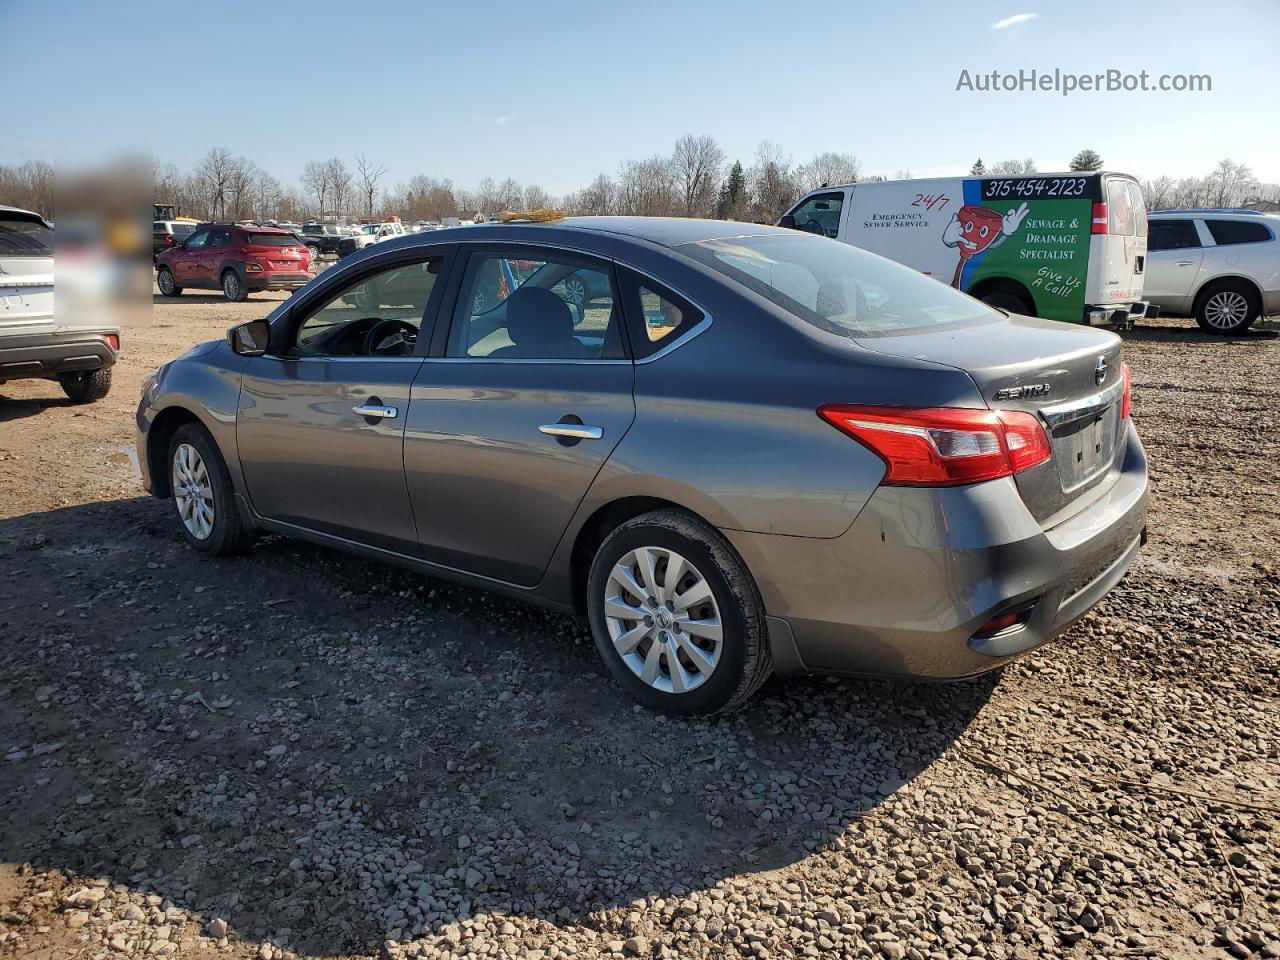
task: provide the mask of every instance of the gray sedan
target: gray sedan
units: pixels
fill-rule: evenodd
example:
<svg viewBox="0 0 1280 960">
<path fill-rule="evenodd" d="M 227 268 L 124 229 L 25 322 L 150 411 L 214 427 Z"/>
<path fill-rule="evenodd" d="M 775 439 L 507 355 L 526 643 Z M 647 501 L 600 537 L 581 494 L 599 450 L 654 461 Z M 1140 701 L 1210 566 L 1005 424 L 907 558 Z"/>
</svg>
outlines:
<svg viewBox="0 0 1280 960">
<path fill-rule="evenodd" d="M 1145 535 L 1147 464 L 1129 413 L 1129 378 L 1113 333 L 1001 313 L 912 270 L 827 238 L 738 223 L 637 218 L 590 218 L 436 231 L 381 243 L 318 277 L 264 320 L 244 324 L 159 369 L 147 382 L 137 413 L 139 461 L 150 493 L 172 500 L 186 540 L 212 555 L 247 549 L 258 532 L 284 533 L 565 610 L 587 619 L 607 668 L 636 699 L 655 709 L 694 715 L 738 706 L 771 675 L 814 672 L 954 679 L 980 673 L 1043 644 L 1093 607 L 1127 571 Z M 599 295 L 574 296 L 583 281 Z"/>
</svg>

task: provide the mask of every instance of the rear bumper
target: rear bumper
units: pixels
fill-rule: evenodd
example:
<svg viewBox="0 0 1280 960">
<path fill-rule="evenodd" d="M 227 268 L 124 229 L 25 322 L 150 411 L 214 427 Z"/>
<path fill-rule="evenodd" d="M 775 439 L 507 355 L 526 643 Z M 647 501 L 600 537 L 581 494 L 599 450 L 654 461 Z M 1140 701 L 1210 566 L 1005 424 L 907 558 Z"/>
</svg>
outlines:
<svg viewBox="0 0 1280 960">
<path fill-rule="evenodd" d="M 303 286 L 314 278 L 313 274 L 306 273 L 272 274 L 263 273 L 259 274 L 244 272 L 243 277 L 245 289 L 251 291 L 295 290 Z"/>
<path fill-rule="evenodd" d="M 1114 326 L 1124 328 L 1132 325 L 1136 320 L 1144 318 L 1155 318 L 1160 312 L 1160 308 L 1143 301 L 1128 303 L 1118 303 L 1098 305 L 1086 304 L 1083 311 L 1084 321 L 1091 326 Z"/>
<path fill-rule="evenodd" d="M 755 574 L 769 616 L 778 671 L 954 679 L 985 672 L 1052 639 L 1096 605 L 1126 573 L 1141 544 L 1146 522 L 1147 468 L 1141 445 L 1130 423 L 1122 462 L 1102 494 L 1080 513 L 1050 530 L 1042 530 L 1023 504 L 1012 479 L 1007 478 L 961 489 L 879 488 L 846 534 L 827 540 L 725 531 Z M 998 614 L 1030 606 L 1030 612 L 1017 628 L 989 638 L 974 638 L 981 627 Z"/>
<path fill-rule="evenodd" d="M 109 345 L 107 332 L 95 333 L 53 333 L 0 338 L 0 382 L 21 379 L 53 377 L 63 373 L 95 370 L 113 365 L 117 358 L 117 352 Z"/>
</svg>

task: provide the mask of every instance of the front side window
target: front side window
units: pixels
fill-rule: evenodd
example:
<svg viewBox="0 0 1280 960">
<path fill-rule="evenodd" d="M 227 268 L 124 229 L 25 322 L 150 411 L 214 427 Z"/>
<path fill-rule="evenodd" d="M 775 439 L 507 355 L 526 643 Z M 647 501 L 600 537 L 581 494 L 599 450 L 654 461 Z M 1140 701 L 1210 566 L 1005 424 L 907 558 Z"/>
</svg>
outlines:
<svg viewBox="0 0 1280 960">
<path fill-rule="evenodd" d="M 794 234 L 772 234 L 702 241 L 680 245 L 677 249 L 778 305 L 800 319 L 827 332 L 848 337 L 872 337 L 911 334 L 997 322 L 1004 315 L 942 283 L 906 267 L 838 241 Z"/>
<path fill-rule="evenodd" d="M 838 191 L 813 196 L 803 201 L 791 214 L 795 221 L 795 229 L 831 238 L 837 237 L 844 197 L 843 193 Z"/>
<path fill-rule="evenodd" d="M 211 231 L 207 230 L 201 230 L 195 233 L 186 241 L 185 246 L 191 249 L 200 249 L 205 247 L 208 243 Z"/>
<path fill-rule="evenodd" d="M 568 258 L 528 259 L 492 254 L 475 254 L 469 260 L 450 332 L 447 355 L 453 357 L 554 360 L 623 358 L 622 333 L 609 268 Z"/>
<path fill-rule="evenodd" d="M 1207 220 L 1206 224 L 1217 246 L 1247 243 L 1264 242 L 1272 239 L 1272 235 L 1263 223 L 1220 220 Z"/>
<path fill-rule="evenodd" d="M 1194 222 L 1190 220 L 1177 220 L 1155 219 L 1150 222 L 1148 250 L 1152 252 L 1166 250 L 1197 248 L 1201 246 Z"/>
<path fill-rule="evenodd" d="M 306 316 L 297 329 L 289 356 L 362 356 L 377 357 L 408 356 L 414 353 L 424 315 L 442 263 L 440 257 L 429 260 L 386 268 L 343 288 Z"/>
</svg>

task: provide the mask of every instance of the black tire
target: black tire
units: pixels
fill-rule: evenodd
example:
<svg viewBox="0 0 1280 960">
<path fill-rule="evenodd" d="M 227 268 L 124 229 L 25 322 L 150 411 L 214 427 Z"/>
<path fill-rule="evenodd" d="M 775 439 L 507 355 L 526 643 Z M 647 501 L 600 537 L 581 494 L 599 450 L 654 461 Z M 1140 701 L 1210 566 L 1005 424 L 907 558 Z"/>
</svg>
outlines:
<svg viewBox="0 0 1280 960">
<path fill-rule="evenodd" d="M 244 302 L 247 298 L 247 291 L 242 280 L 234 270 L 229 269 L 224 271 L 221 277 L 221 284 L 225 299 L 231 302 Z"/>
<path fill-rule="evenodd" d="M 315 245 L 308 245 L 308 249 L 313 263 L 319 260 L 321 255 L 321 251 L 319 247 Z"/>
<path fill-rule="evenodd" d="M 59 374 L 58 380 L 66 396 L 74 403 L 89 403 L 104 398 L 109 392 L 112 380 L 112 369 L 108 367 L 92 371 Z"/>
<path fill-rule="evenodd" d="M 174 501 L 179 527 L 190 546 L 201 552 L 216 556 L 233 555 L 242 552 L 252 544 L 254 537 L 253 531 L 246 526 L 235 501 L 234 488 L 224 460 L 215 442 L 203 425 L 196 423 L 187 423 L 178 428 L 171 438 L 163 468 L 169 472 L 170 499 Z M 175 458 L 180 447 L 185 444 L 195 447 L 206 469 L 212 494 L 214 516 L 211 529 L 207 537 L 196 537 L 183 521 L 175 494 Z"/>
<path fill-rule="evenodd" d="M 1218 335 L 1232 335 L 1242 333 L 1251 327 L 1261 314 L 1261 305 L 1257 292 L 1241 281 L 1222 281 L 1207 285 L 1196 297 L 1193 310 L 1196 321 L 1200 328 L 1208 333 Z"/>
<path fill-rule="evenodd" d="M 673 508 L 640 515 L 612 530 L 596 552 L 588 576 L 587 605 L 590 624 L 598 652 L 617 681 L 640 703 L 654 710 L 675 715 L 690 716 L 733 710 L 750 698 L 773 672 L 762 598 L 747 568 L 728 541 L 715 529 L 694 516 Z M 604 612 L 606 590 L 613 568 L 628 552 L 645 546 L 673 550 L 691 562 L 706 581 L 719 609 L 722 632 L 720 660 L 701 684 L 684 693 L 669 693 L 650 686 L 628 667 L 611 640 Z"/>
<path fill-rule="evenodd" d="M 1000 309 L 1016 314 L 1029 316 L 1033 314 L 1034 308 L 1031 303 L 1017 293 L 1005 290 L 994 290 L 982 295 L 979 299 L 983 302 L 995 308 Z"/>
<path fill-rule="evenodd" d="M 171 271 L 167 268 L 162 268 L 158 271 L 157 278 L 157 285 L 162 296 L 171 297 L 181 296 L 183 288 L 179 287 Z"/>
</svg>

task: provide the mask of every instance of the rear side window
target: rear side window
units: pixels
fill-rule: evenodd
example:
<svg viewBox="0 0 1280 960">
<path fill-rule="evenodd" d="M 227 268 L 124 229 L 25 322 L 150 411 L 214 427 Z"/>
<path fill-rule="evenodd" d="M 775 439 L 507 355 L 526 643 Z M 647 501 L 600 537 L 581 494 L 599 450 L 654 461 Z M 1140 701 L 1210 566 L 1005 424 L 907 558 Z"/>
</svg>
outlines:
<svg viewBox="0 0 1280 960">
<path fill-rule="evenodd" d="M 53 255 L 53 231 L 39 220 L 9 215 L 0 215 L 0 257 L 49 257 Z"/>
<path fill-rule="evenodd" d="M 210 231 L 206 247 L 213 248 L 229 246 L 231 242 L 231 230 L 215 228 Z"/>
<path fill-rule="evenodd" d="M 831 238 L 837 237 L 844 196 L 843 192 L 832 192 L 813 196 L 805 200 L 792 211 L 796 229 Z"/>
<path fill-rule="evenodd" d="M 248 233 L 248 241 L 251 245 L 274 247 L 296 246 L 298 242 L 297 238 L 291 234 L 263 233 Z"/>
<path fill-rule="evenodd" d="M 1272 239 L 1272 235 L 1266 226 L 1260 223 L 1222 220 L 1207 220 L 1206 224 L 1216 244 L 1223 245 L 1264 242 Z"/>
<path fill-rule="evenodd" d="M 704 314 L 685 298 L 649 279 L 624 268 L 618 268 L 629 325 L 630 339 L 635 357 L 641 359 L 666 347 L 704 319 Z"/>
<path fill-rule="evenodd" d="M 1202 246 L 1192 220 L 1170 220 L 1158 219 L 1151 222 L 1150 227 L 1148 250 L 1155 251 L 1194 248 Z"/>
<path fill-rule="evenodd" d="M 1128 187 L 1128 181 L 1114 178 L 1107 183 L 1107 198 L 1109 217 L 1109 235 L 1133 236 L 1135 232 L 1135 215 Z"/>
</svg>

